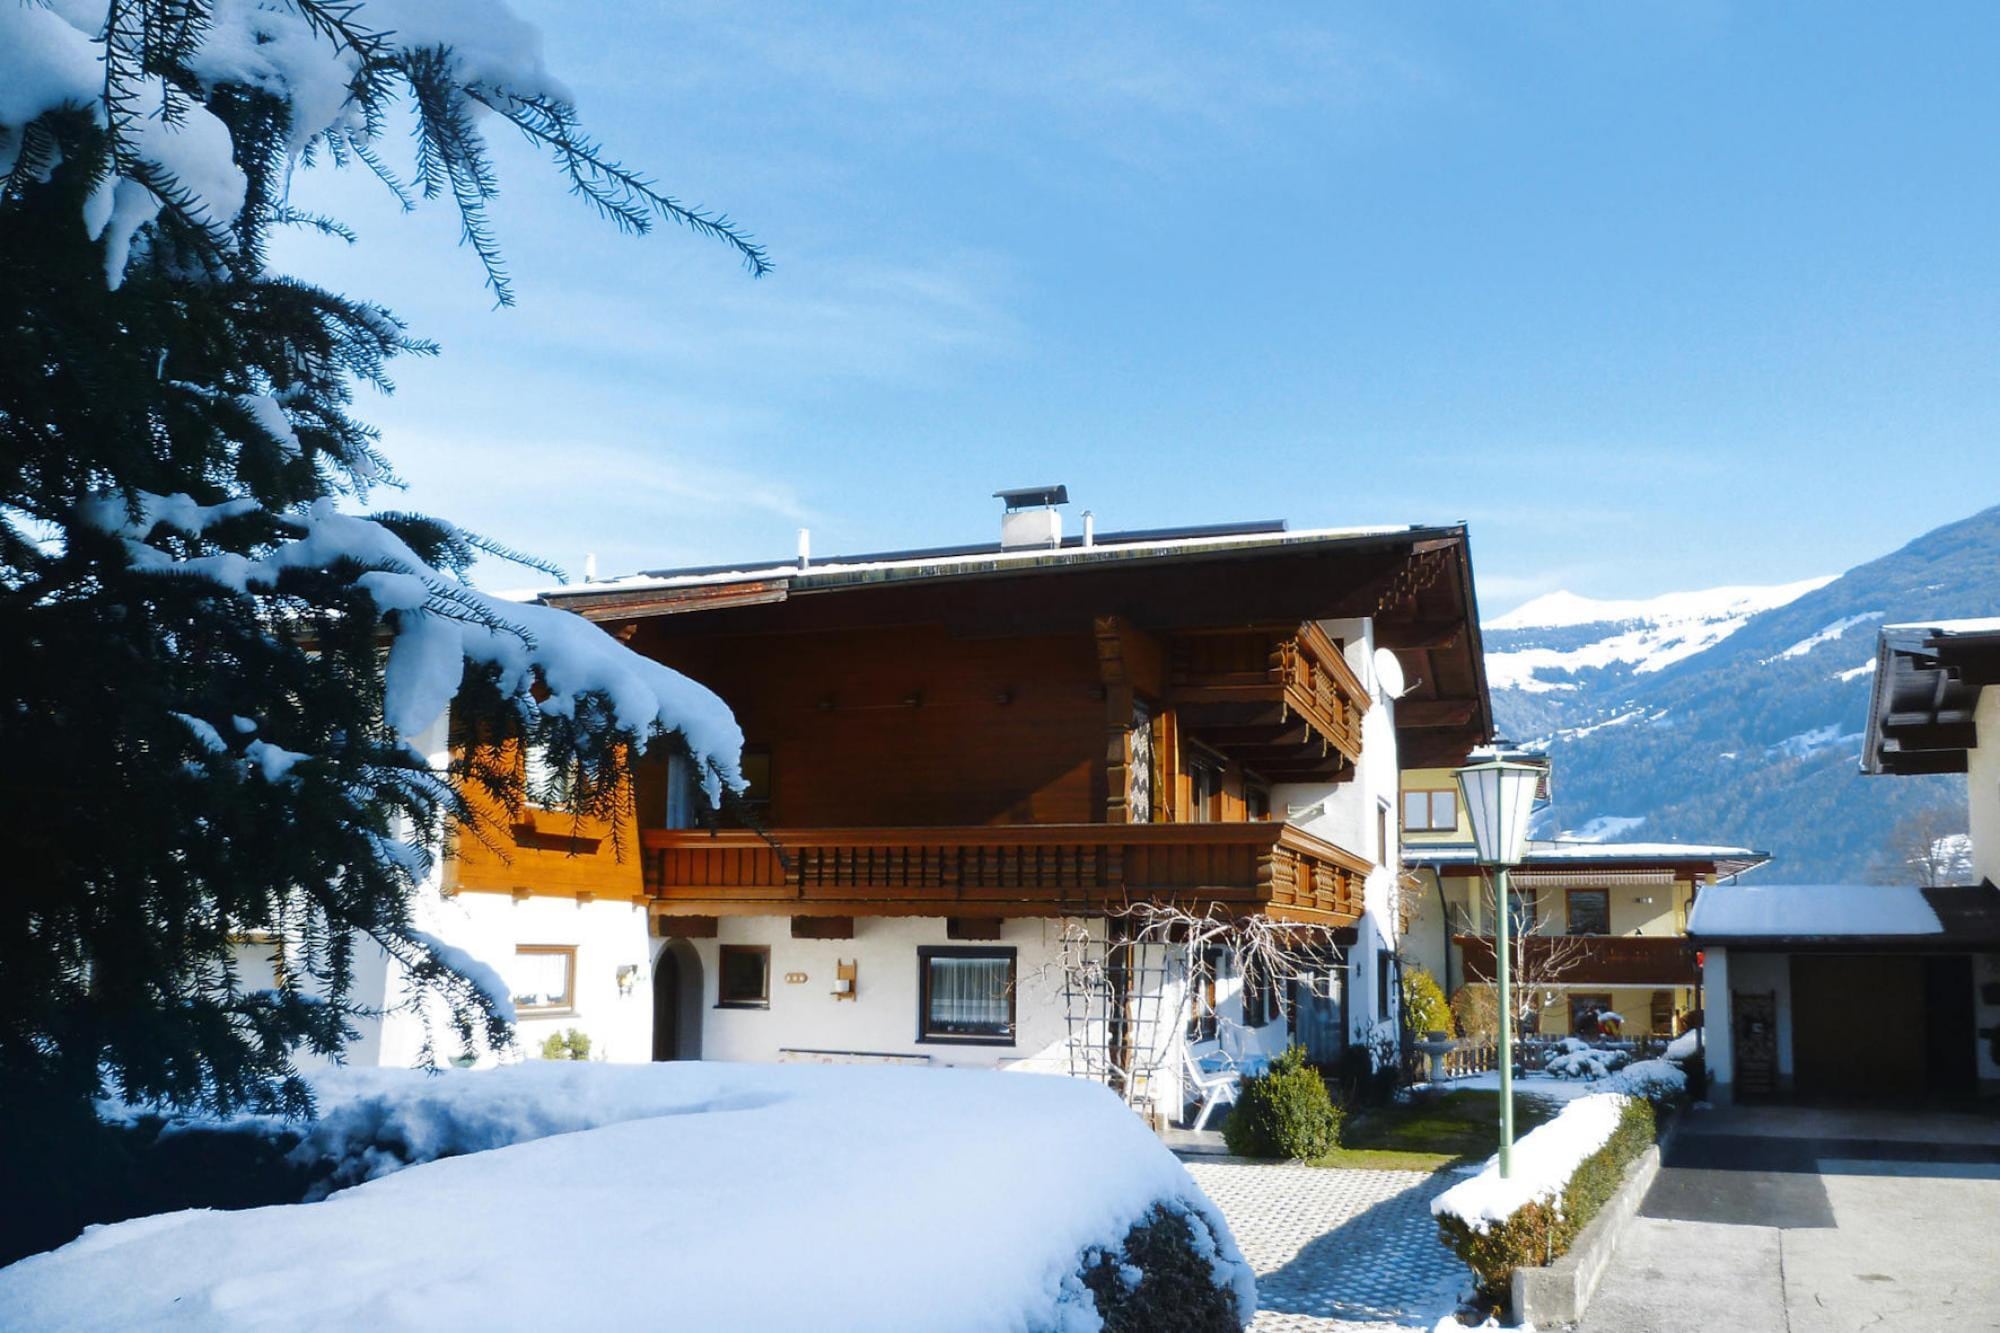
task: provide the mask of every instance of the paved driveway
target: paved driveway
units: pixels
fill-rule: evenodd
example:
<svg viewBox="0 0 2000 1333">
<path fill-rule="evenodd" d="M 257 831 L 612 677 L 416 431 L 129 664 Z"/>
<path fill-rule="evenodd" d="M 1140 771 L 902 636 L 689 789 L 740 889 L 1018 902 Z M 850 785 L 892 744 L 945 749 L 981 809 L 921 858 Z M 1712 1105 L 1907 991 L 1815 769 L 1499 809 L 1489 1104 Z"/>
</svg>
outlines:
<svg viewBox="0 0 2000 1333">
<path fill-rule="evenodd" d="M 1407 1172 L 1330 1169 L 1219 1158 L 1188 1159 L 1188 1170 L 1225 1215 L 1242 1250 L 1258 1275 L 1260 1310 L 1253 1333 L 1380 1333 L 1387 1330 L 1430 1329 L 1472 1283 L 1469 1272 L 1441 1242 L 1428 1203 L 1456 1178 Z"/>
<path fill-rule="evenodd" d="M 1768 1107 L 1692 1112 L 1671 1147 L 1659 1177 L 1625 1235 L 1579 1333 L 1840 1333 L 1865 1329 L 1891 1333 L 1960 1333 L 1964 1330 L 2000 1330 L 2000 1118 L 1937 1113 L 1818 1110 Z"/>
</svg>

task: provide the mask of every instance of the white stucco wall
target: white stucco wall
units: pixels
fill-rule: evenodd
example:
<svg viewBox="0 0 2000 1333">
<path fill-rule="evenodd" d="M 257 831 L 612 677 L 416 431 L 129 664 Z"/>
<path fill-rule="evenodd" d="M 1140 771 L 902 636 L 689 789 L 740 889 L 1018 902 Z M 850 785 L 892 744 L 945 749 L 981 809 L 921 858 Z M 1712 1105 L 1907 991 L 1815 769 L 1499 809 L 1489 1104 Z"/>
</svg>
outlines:
<svg viewBox="0 0 2000 1333">
<path fill-rule="evenodd" d="M 1794 1073 L 1793 1047 L 1792 1002 L 1790 991 L 1790 954 L 1745 953 L 1738 950 L 1733 956 L 1731 966 L 1731 986 L 1734 991 L 1751 993 L 1774 992 L 1776 996 L 1777 1058 L 1777 1077 L 1781 1088 L 1789 1087 Z"/>
<path fill-rule="evenodd" d="M 1728 949 L 1709 945 L 1703 952 L 1703 1024 L 1702 1041 L 1706 1069 L 1711 1082 L 1710 1100 L 1719 1105 L 1731 1102 L 1734 1079 L 1734 1017 L 1731 996 L 1733 962 Z"/>
<path fill-rule="evenodd" d="M 516 1048 L 501 1059 L 535 1058 L 547 1036 L 575 1027 L 590 1037 L 592 1057 L 617 1062 L 645 1062 L 652 1056 L 652 1004 L 649 962 L 654 942 L 647 938 L 648 919 L 643 904 L 614 900 L 581 902 L 570 897 L 514 897 L 505 894 L 465 892 L 422 905 L 420 925 L 507 975 L 519 946 L 572 946 L 576 949 L 571 1010 L 547 1014 L 522 1012 L 516 1026 Z M 416 1063 L 423 1038 L 421 1018 L 414 1012 L 393 1014 L 381 1024 L 379 1055 L 372 1063 L 404 1067 Z M 630 994 L 621 994 L 616 980 L 619 966 L 636 967 Z M 453 1056 L 448 1029 L 437 1028 L 440 1060 Z M 400 977 L 389 978 L 391 1005 L 403 1000 Z M 435 1023 L 442 1011 L 433 1001 L 431 1011 Z"/>
<path fill-rule="evenodd" d="M 936 1064 L 994 1067 L 1031 1062 L 1053 1068 L 1065 1065 L 1064 1043 L 1069 1032 L 1057 965 L 1060 922 L 1035 919 L 1006 920 L 996 941 L 951 941 L 943 917 L 856 918 L 851 940 L 793 939 L 788 916 L 722 917 L 716 938 L 692 941 L 702 967 L 702 1059 L 775 1062 L 782 1048 L 924 1055 Z M 990 945 L 1016 949 L 1016 1041 L 1011 1045 L 957 1044 L 918 1041 L 919 946 Z M 756 945 L 770 948 L 770 1005 L 768 1009 L 717 1008 L 717 969 L 721 945 Z M 831 993 L 837 961 L 857 962 L 856 999 L 838 999 Z M 787 974 L 803 974 L 805 981 L 788 982 Z"/>
<path fill-rule="evenodd" d="M 1967 755 L 1967 792 L 1969 827 L 1972 842 L 1975 877 L 2000 884 L 2000 686 L 1983 689 L 1975 715 L 1975 746 Z"/>
</svg>

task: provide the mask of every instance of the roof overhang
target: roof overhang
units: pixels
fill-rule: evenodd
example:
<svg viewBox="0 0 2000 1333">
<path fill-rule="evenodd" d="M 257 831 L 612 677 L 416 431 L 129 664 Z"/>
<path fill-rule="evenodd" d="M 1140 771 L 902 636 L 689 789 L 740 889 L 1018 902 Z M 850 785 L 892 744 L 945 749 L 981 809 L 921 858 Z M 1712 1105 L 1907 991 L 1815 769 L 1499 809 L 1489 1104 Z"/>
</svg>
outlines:
<svg viewBox="0 0 2000 1333">
<path fill-rule="evenodd" d="M 1968 752 L 1978 744 L 1973 718 L 1984 686 L 2000 682 L 2000 620 L 1883 627 L 1878 635 L 1877 656 L 1862 756 L 1863 771 L 1872 774 L 1920 774 L 1965 772 Z"/>
<path fill-rule="evenodd" d="M 1698 948 L 1726 948 L 1749 952 L 1964 954 L 1970 952 L 2000 952 L 2000 892 L 1990 880 L 1976 886 L 1927 887 L 1916 889 L 1937 919 L 1938 929 L 1891 934 L 1871 929 L 1847 933 L 1812 930 L 1748 933 L 1733 931 L 1705 932 L 1700 927 L 1699 910 L 1685 932 L 1691 943 Z M 1884 892 L 1912 892 L 1885 888 Z"/>
<path fill-rule="evenodd" d="M 1770 853 L 1753 849 L 1712 846 L 1690 846 L 1672 849 L 1663 844 L 1642 851 L 1613 845 L 1574 844 L 1556 848 L 1531 848 L 1525 862 L 1513 869 L 1520 875 L 1553 882 L 1559 879 L 1580 884 L 1588 880 L 1638 886 L 1663 873 L 1678 879 L 1701 875 L 1729 879 L 1769 863 Z M 1404 847 L 1404 866 L 1468 875 L 1480 870 L 1473 848 L 1449 846 Z"/>
</svg>

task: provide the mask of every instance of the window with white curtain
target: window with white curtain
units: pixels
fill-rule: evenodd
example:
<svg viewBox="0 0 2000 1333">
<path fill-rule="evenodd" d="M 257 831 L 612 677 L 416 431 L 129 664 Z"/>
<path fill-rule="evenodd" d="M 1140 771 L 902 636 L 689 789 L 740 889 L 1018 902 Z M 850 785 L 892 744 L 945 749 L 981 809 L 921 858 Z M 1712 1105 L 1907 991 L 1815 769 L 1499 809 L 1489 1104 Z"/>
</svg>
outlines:
<svg viewBox="0 0 2000 1333">
<path fill-rule="evenodd" d="M 919 1041 L 1011 1043 L 1014 1039 L 1015 1015 L 1016 951 L 1011 948 L 974 948 L 928 947 L 919 950 L 920 984 Z"/>
<path fill-rule="evenodd" d="M 574 1008 L 575 946 L 523 945 L 518 947 L 508 968 L 506 977 L 514 1006 L 519 1013 L 565 1012 Z"/>
</svg>

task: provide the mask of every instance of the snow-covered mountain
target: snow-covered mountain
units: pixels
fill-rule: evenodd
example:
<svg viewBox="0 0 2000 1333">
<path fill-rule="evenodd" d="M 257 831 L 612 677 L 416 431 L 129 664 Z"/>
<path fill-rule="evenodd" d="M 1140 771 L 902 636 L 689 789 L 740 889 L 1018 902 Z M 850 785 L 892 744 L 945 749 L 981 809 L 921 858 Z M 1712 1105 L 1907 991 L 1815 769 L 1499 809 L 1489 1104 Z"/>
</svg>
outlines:
<svg viewBox="0 0 2000 1333">
<path fill-rule="evenodd" d="M 1920 805 L 1962 802 L 1962 779 L 1863 779 L 1857 771 L 1877 629 L 1882 623 L 1993 614 L 2000 609 L 2000 506 L 1927 534 L 1898 551 L 1837 576 L 1788 584 L 1735 586 L 1634 601 L 1601 601 L 1559 592 L 1541 597 L 1483 626 L 1496 719 L 1503 736 L 1547 747 L 1556 761 L 1554 823 L 1566 834 L 1586 839 L 1719 841 L 1764 847 L 1779 859 L 1768 875 L 1789 880 L 1853 881 L 1874 876 L 1897 818 Z"/>
<path fill-rule="evenodd" d="M 1547 594 L 1485 624 L 1489 680 L 1492 686 L 1537 693 L 1578 690 L 1586 673 L 1616 666 L 1628 667 L 1635 675 L 1656 672 L 1719 643 L 1759 613 L 1782 606 L 1833 581 L 1832 575 L 1782 585 L 1724 587 L 1628 601 L 1593 599 L 1562 591 Z"/>
</svg>

